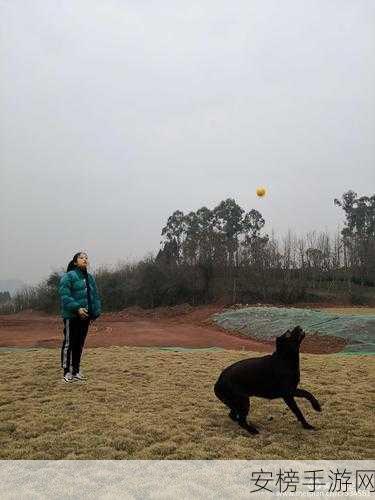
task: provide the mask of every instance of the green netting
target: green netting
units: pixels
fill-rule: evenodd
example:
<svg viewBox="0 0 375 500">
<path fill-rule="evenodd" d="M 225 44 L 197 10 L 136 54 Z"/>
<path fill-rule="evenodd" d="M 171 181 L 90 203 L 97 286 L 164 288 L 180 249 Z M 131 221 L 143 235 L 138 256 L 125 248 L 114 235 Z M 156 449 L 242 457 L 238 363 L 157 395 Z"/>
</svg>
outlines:
<svg viewBox="0 0 375 500">
<path fill-rule="evenodd" d="M 49 348 L 41 347 L 36 348 L 34 347 L 0 347 L 0 352 L 25 351 L 35 351 L 44 349 L 45 350 Z"/>
<path fill-rule="evenodd" d="M 225 329 L 238 331 L 246 335 L 263 340 L 268 340 L 299 324 L 307 332 L 343 338 L 349 342 L 343 352 L 350 353 L 375 353 L 375 315 L 337 315 L 316 310 L 293 308 L 263 307 L 251 307 L 227 311 L 213 316 L 215 322 Z"/>
<path fill-rule="evenodd" d="M 212 352 L 221 351 L 223 350 L 223 348 L 217 347 L 197 348 L 189 347 L 180 347 L 176 346 L 176 347 L 171 346 L 169 347 L 145 347 L 144 349 L 163 351 L 182 352 L 204 351 Z"/>
</svg>

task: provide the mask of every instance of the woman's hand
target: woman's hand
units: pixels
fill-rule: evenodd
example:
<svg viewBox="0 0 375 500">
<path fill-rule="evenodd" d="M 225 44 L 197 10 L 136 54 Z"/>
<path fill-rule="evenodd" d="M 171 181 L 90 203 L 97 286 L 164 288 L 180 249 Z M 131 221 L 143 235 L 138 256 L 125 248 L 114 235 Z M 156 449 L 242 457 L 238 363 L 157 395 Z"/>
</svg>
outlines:
<svg viewBox="0 0 375 500">
<path fill-rule="evenodd" d="M 89 311 L 85 308 L 81 308 L 79 309 L 78 310 L 78 314 L 81 319 L 87 319 L 89 317 L 88 312 Z"/>
</svg>

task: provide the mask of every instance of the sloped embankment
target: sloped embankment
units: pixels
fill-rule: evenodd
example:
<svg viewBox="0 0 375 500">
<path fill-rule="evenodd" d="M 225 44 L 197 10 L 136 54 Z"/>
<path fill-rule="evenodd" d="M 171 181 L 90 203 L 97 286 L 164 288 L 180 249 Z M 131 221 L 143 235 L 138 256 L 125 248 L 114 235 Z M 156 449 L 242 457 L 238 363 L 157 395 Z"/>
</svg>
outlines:
<svg viewBox="0 0 375 500">
<path fill-rule="evenodd" d="M 344 339 L 347 344 L 342 352 L 349 353 L 375 353 L 375 314 L 358 315 L 335 314 L 323 311 L 308 309 L 271 307 L 248 307 L 239 309 L 227 311 L 213 315 L 214 321 L 220 326 L 228 330 L 240 332 L 244 335 L 260 340 L 270 340 L 290 328 L 299 325 L 308 333 L 314 333 L 323 337 L 329 336 Z"/>
</svg>

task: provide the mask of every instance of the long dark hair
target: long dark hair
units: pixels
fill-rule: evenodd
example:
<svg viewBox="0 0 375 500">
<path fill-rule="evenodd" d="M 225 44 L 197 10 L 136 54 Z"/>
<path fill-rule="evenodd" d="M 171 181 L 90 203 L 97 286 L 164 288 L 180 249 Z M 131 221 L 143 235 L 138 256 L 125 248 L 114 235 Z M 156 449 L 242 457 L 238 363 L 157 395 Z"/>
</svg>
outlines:
<svg viewBox="0 0 375 500">
<path fill-rule="evenodd" d="M 72 259 L 69 263 L 67 267 L 67 271 L 65 272 L 68 272 L 75 269 L 76 267 L 76 263 L 78 258 L 81 254 L 83 252 L 79 252 L 75 254 Z"/>
</svg>

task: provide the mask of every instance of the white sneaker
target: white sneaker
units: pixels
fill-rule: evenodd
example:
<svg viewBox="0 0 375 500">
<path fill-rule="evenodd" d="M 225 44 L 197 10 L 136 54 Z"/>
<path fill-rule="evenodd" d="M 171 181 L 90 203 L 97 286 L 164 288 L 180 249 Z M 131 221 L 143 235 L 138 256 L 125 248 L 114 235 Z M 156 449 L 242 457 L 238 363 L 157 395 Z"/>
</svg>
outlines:
<svg viewBox="0 0 375 500">
<path fill-rule="evenodd" d="M 71 372 L 67 372 L 64 376 L 63 378 L 65 382 L 73 382 L 73 376 Z"/>
<path fill-rule="evenodd" d="M 84 381 L 82 380 L 86 380 L 86 378 L 81 372 L 77 372 L 79 373 L 76 373 L 72 375 L 73 379 L 79 380 Z"/>
</svg>

